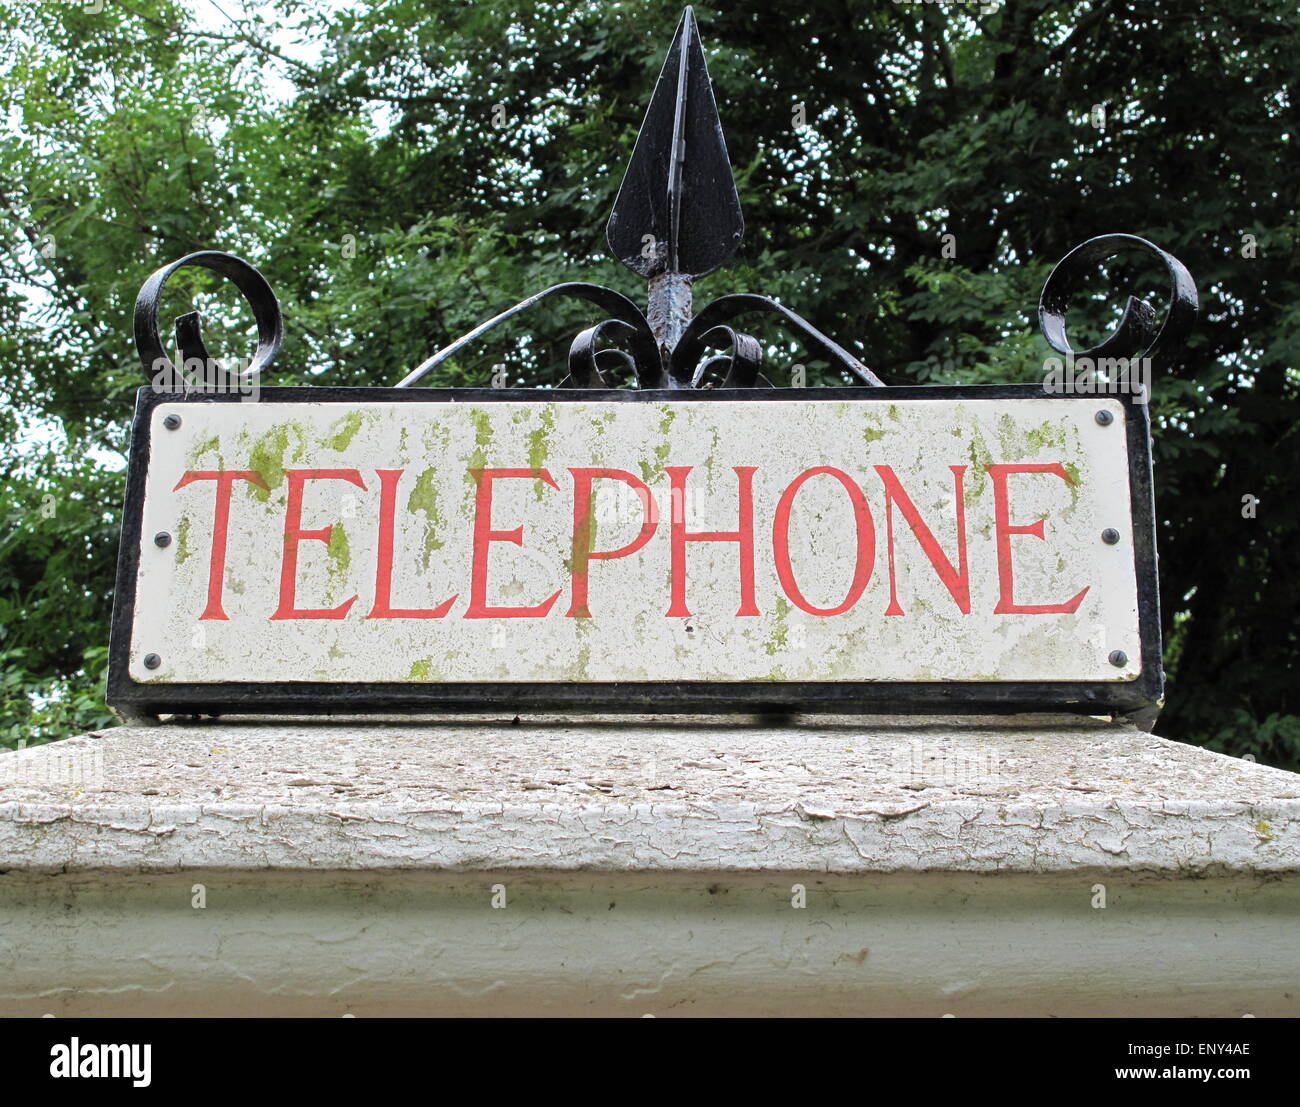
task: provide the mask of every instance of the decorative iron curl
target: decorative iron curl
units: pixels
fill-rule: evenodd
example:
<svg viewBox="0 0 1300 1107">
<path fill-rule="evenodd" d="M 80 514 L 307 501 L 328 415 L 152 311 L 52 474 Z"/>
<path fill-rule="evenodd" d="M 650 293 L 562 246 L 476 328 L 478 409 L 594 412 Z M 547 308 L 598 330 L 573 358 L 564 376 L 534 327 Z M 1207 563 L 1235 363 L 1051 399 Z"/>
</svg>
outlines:
<svg viewBox="0 0 1300 1107">
<path fill-rule="evenodd" d="M 156 270 L 142 285 L 134 307 L 134 333 L 137 350 L 146 373 L 158 388 L 180 392 L 185 390 L 184 365 L 197 360 L 203 368 L 200 388 L 205 386 L 233 390 L 256 380 L 279 352 L 283 335 L 282 317 L 277 300 L 268 282 L 252 265 L 237 256 L 219 251 L 199 251 L 180 258 Z M 164 286 L 173 273 L 186 266 L 197 266 L 212 270 L 232 281 L 253 311 L 258 331 L 258 343 L 249 368 L 241 373 L 230 372 L 212 359 L 202 339 L 199 312 L 189 312 L 175 319 L 176 336 L 183 368 L 179 368 L 166 356 L 159 332 L 159 307 Z"/>
<path fill-rule="evenodd" d="M 720 387 L 726 389 L 735 388 L 772 387 L 771 383 L 760 371 L 762 353 L 760 344 L 753 336 L 739 332 L 728 326 L 720 325 L 700 336 L 700 343 L 704 345 L 729 345 L 732 353 L 712 356 L 699 362 L 693 373 L 690 383 L 691 388 L 700 388 L 710 370 L 716 369 L 723 373 L 723 378 Z"/>
<path fill-rule="evenodd" d="M 607 319 L 580 332 L 571 345 L 569 355 L 569 373 L 557 387 L 596 389 L 609 388 L 615 386 L 605 374 L 632 369 L 635 375 L 635 359 L 625 351 L 614 347 L 597 347 L 601 337 L 630 338 L 635 332 L 635 328 L 619 319 Z"/>
<path fill-rule="evenodd" d="M 682 387 L 696 387 L 713 358 L 701 365 L 700 358 L 712 335 L 720 328 L 730 335 L 735 336 L 728 380 L 735 379 L 737 383 L 726 387 L 746 387 L 744 380 L 749 377 L 751 385 L 759 379 L 757 367 L 758 345 L 750 336 L 738 334 L 723 324 L 740 315 L 752 313 L 775 314 L 791 330 L 804 339 L 810 349 L 872 386 L 883 386 L 884 382 L 850 353 L 798 315 L 769 297 L 747 293 L 720 296 L 700 310 L 686 328 L 671 355 L 668 375 Z M 753 367 L 747 363 L 752 355 Z"/>
<path fill-rule="evenodd" d="M 653 332 L 641 311 L 630 299 L 611 289 L 584 282 L 569 282 L 548 287 L 483 323 L 430 357 L 398 383 L 399 388 L 412 387 L 436 367 L 480 337 L 508 320 L 545 300 L 559 296 L 571 296 L 596 304 L 609 314 L 609 319 L 580 333 L 570 348 L 569 374 L 561 385 L 569 387 L 607 387 L 602 383 L 582 384 L 602 380 L 601 371 L 613 369 L 630 361 L 635 373 L 638 389 L 673 387 L 665 378 Z M 597 350 L 595 344 L 602 335 L 624 338 L 629 346 L 629 353 L 609 349 Z"/>
<path fill-rule="evenodd" d="M 1153 364 L 1167 365 L 1182 348 L 1197 316 L 1199 305 L 1198 293 L 1191 275 L 1178 259 L 1145 239 L 1127 234 L 1109 234 L 1089 239 L 1068 253 L 1051 272 L 1043 288 L 1038 311 L 1040 327 L 1044 337 L 1053 350 L 1069 358 L 1150 358 Z M 1069 343 L 1065 327 L 1065 318 L 1068 302 L 1097 264 L 1124 251 L 1134 249 L 1153 254 L 1163 262 L 1170 281 L 1170 297 L 1164 321 L 1157 332 L 1155 311 L 1148 302 L 1130 296 L 1119 324 L 1101 343 L 1085 351 L 1075 351 Z"/>
</svg>

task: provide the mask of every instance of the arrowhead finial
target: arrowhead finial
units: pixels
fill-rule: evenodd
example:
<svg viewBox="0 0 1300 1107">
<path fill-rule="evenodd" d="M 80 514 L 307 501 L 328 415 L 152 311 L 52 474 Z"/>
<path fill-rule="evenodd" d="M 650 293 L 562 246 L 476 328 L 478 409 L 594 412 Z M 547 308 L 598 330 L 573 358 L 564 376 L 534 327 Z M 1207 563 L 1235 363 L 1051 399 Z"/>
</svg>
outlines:
<svg viewBox="0 0 1300 1107">
<path fill-rule="evenodd" d="M 744 293 L 721 296 L 695 314 L 692 307 L 692 281 L 720 267 L 735 251 L 744 233 L 740 204 L 692 7 L 685 8 L 654 89 L 607 227 L 608 244 L 623 264 L 649 281 L 648 310 L 643 314 L 630 299 L 610 289 L 577 281 L 551 286 L 508 309 L 439 351 L 401 381 L 399 387 L 411 387 L 464 347 L 524 311 L 554 296 L 574 296 L 596 304 L 607 312 L 607 319 L 579 333 L 569 348 L 569 372 L 559 386 L 603 389 L 632 369 L 639 389 L 688 390 L 711 386 L 715 377 L 723 390 L 772 386 L 761 370 L 762 346 L 753 336 L 734 329 L 730 321 L 747 314 L 775 315 L 785 328 L 801 336 L 808 349 L 870 386 L 883 383 L 856 357 L 788 308 L 765 296 Z M 708 350 L 730 347 L 730 353 L 707 354 Z"/>
<path fill-rule="evenodd" d="M 686 7 L 657 82 L 607 226 L 607 238 L 612 251 L 629 269 L 650 280 L 649 321 L 662 348 L 672 350 L 691 316 L 691 281 L 716 269 L 733 254 L 743 235 L 743 217 L 692 7 Z"/>
</svg>

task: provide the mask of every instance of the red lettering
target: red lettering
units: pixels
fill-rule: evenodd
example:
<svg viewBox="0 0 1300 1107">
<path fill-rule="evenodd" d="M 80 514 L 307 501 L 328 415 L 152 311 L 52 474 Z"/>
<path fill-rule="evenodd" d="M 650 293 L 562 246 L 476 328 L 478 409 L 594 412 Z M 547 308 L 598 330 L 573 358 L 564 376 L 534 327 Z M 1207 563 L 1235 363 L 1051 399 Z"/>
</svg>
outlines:
<svg viewBox="0 0 1300 1107">
<path fill-rule="evenodd" d="M 740 604 L 737 616 L 756 616 L 761 614 L 755 602 L 755 589 L 752 482 L 757 467 L 739 466 L 733 468 L 739 479 L 738 529 L 733 532 L 687 532 L 685 525 L 686 478 L 691 470 L 691 466 L 669 466 L 664 469 L 670 477 L 671 511 L 671 539 L 670 548 L 671 604 L 665 617 L 685 617 L 691 614 L 686 605 L 686 545 L 688 541 L 736 542 L 739 546 Z"/>
<path fill-rule="evenodd" d="M 569 468 L 574 481 L 571 575 L 571 604 L 567 617 L 588 618 L 589 561 L 621 558 L 637 552 L 650 540 L 657 528 L 658 514 L 651 490 L 642 480 L 623 470 L 604 468 Z M 594 526 L 591 505 L 593 480 L 602 478 L 620 481 L 634 490 L 639 498 L 643 509 L 643 524 L 638 534 L 632 541 L 614 551 L 595 551 L 591 549 Z"/>
<path fill-rule="evenodd" d="M 187 471 L 173 489 L 174 492 L 195 481 L 213 480 L 216 484 L 216 495 L 207 600 L 207 605 L 199 620 L 228 620 L 222 601 L 230 506 L 233 484 L 236 480 L 245 480 L 267 491 L 267 486 L 259 473 L 249 470 L 232 470 L 228 471 Z"/>
<path fill-rule="evenodd" d="M 505 541 L 522 547 L 522 526 L 506 531 L 491 530 L 492 486 L 495 479 L 539 479 L 556 489 L 560 489 L 547 469 L 508 468 L 470 469 L 477 485 L 471 577 L 471 600 L 464 618 L 516 618 L 545 616 L 561 594 L 559 590 L 542 602 L 532 606 L 500 607 L 486 604 L 489 547 L 492 542 Z"/>
<path fill-rule="evenodd" d="M 874 564 L 875 548 L 874 526 L 869 506 L 861 489 L 841 470 L 826 465 L 805 470 L 785 489 L 777 505 L 773 527 L 773 548 L 776 573 L 783 589 L 792 602 L 803 611 L 816 615 L 831 616 L 846 612 L 856 604 L 868 584 Z M 857 556 L 853 580 L 843 602 L 833 608 L 820 608 L 808 603 L 797 586 L 792 569 L 789 550 L 789 522 L 794 499 L 800 487 L 810 478 L 822 474 L 833 476 L 842 484 L 849 496 L 853 508 L 857 539 Z"/>
<path fill-rule="evenodd" d="M 1029 534 L 1044 540 L 1043 518 L 1029 525 L 1010 525 L 1009 520 L 1007 477 L 1013 473 L 1046 473 L 1059 476 L 1069 484 L 1075 483 L 1060 463 L 1046 464 L 992 464 L 985 465 L 994 486 L 995 524 L 999 582 L 999 600 L 994 613 L 1027 613 L 1032 614 L 1055 613 L 1074 613 L 1091 586 L 1085 588 L 1068 601 L 1059 604 L 1025 605 L 1016 604 L 1013 598 L 1013 571 L 1010 536 L 1014 534 Z"/>
<path fill-rule="evenodd" d="M 405 470 L 376 470 L 381 486 L 375 593 L 374 605 L 366 618 L 405 618 L 420 619 L 445 617 L 457 598 L 457 594 L 432 609 L 392 608 L 391 603 L 396 499 L 398 485 Z"/>
<path fill-rule="evenodd" d="M 948 466 L 954 475 L 955 491 L 955 510 L 959 568 L 953 568 L 890 466 L 876 465 L 875 469 L 881 478 L 885 491 L 889 574 L 890 580 L 890 602 L 885 615 L 904 615 L 896 597 L 895 547 L 892 514 L 896 503 L 942 582 L 963 614 L 970 614 L 969 576 L 964 515 L 963 476 L 967 466 Z"/>
<path fill-rule="evenodd" d="M 304 484 L 308 480 L 343 480 L 364 490 L 368 490 L 356 469 L 307 469 L 283 471 L 287 482 L 287 504 L 284 528 L 283 551 L 278 609 L 270 616 L 270 620 L 311 619 L 343 619 L 358 597 L 354 595 L 336 607 L 327 609 L 297 609 L 295 596 L 297 572 L 298 546 L 302 540 L 316 540 L 329 543 L 334 525 L 312 530 L 301 529 L 301 517 Z"/>
</svg>

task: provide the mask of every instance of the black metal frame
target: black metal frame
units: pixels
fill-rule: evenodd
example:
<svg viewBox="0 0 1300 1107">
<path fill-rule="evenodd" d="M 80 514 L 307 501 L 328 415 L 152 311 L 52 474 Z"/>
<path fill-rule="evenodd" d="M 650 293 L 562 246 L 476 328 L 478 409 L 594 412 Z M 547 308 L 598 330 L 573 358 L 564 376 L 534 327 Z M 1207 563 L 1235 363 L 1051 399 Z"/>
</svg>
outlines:
<svg viewBox="0 0 1300 1107">
<path fill-rule="evenodd" d="M 366 714 L 400 712 L 781 713 L 1002 713 L 1047 710 L 1123 715 L 1149 712 L 1161 699 L 1163 686 L 1149 421 L 1146 406 L 1127 393 L 1104 397 L 1124 404 L 1133 544 L 1139 611 L 1140 675 L 1129 682 L 733 682 L 701 681 L 552 683 L 343 683 L 289 682 L 194 684 L 137 683 L 130 678 L 128 664 L 133 624 L 152 410 L 161 403 L 241 403 L 239 395 L 216 393 L 179 396 L 145 387 L 137 393 L 114 602 L 107 696 L 109 704 L 130 717 L 164 714 Z M 593 402 L 694 404 L 722 401 L 847 400 L 866 403 L 921 399 L 1005 399 L 1048 398 L 1064 403 L 1096 404 L 1103 397 L 1049 392 L 1039 385 L 989 385 L 984 386 L 768 388 L 698 390 L 540 389 L 467 389 L 272 387 L 261 389 L 261 402 Z"/>
</svg>

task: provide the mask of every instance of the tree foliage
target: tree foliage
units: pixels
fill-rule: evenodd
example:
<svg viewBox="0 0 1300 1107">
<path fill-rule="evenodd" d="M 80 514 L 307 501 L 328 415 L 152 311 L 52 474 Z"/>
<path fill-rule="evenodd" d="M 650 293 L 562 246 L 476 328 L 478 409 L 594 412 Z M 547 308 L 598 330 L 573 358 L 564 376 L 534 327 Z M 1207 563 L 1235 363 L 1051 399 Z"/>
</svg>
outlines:
<svg viewBox="0 0 1300 1107">
<path fill-rule="evenodd" d="M 562 279 L 595 279 L 641 299 L 635 279 L 605 255 L 602 229 L 679 9 L 676 0 L 560 4 L 530 0 L 383 0 L 347 8 L 317 0 L 283 0 L 250 9 L 166 0 L 81 5 L 5 0 L 0 70 L 10 110 L 0 149 L 0 359 L 7 402 L 0 427 L 6 496 L 0 515 L 0 662 L 9 736 L 49 737 L 103 721 L 99 699 L 130 396 L 143 377 L 131 351 L 130 307 L 142 279 L 159 264 L 201 247 L 230 250 L 259 266 L 280 295 L 288 326 L 274 381 L 390 385 L 435 349 L 526 294 Z M 1296 551 L 1300 462 L 1296 371 L 1300 298 L 1295 199 L 1300 17 L 1293 0 L 1010 0 L 996 4 L 810 0 L 786 8 L 750 2 L 697 6 L 748 228 L 736 262 L 704 281 L 701 297 L 746 290 L 772 293 L 849 347 L 890 384 L 1041 380 L 1046 352 L 1032 315 L 1047 268 L 1087 236 L 1121 229 L 1149 238 L 1184 260 L 1201 287 L 1202 319 L 1183 361 L 1155 383 L 1153 405 L 1163 610 L 1171 691 L 1158 731 L 1284 765 L 1300 761 Z M 443 368 L 434 385 L 482 383 L 496 361 L 527 383 L 555 382 L 580 312 L 541 307 L 526 329 Z M 1131 290 L 1163 300 L 1162 276 L 1135 255 L 1114 260 L 1070 318 L 1085 343 L 1101 334 Z M 246 352 L 251 325 L 230 288 L 188 273 L 168 294 L 164 318 L 194 304 L 228 353 Z M 759 332 L 773 364 L 807 363 L 812 384 L 832 382 L 832 372 L 775 332 Z"/>
</svg>

